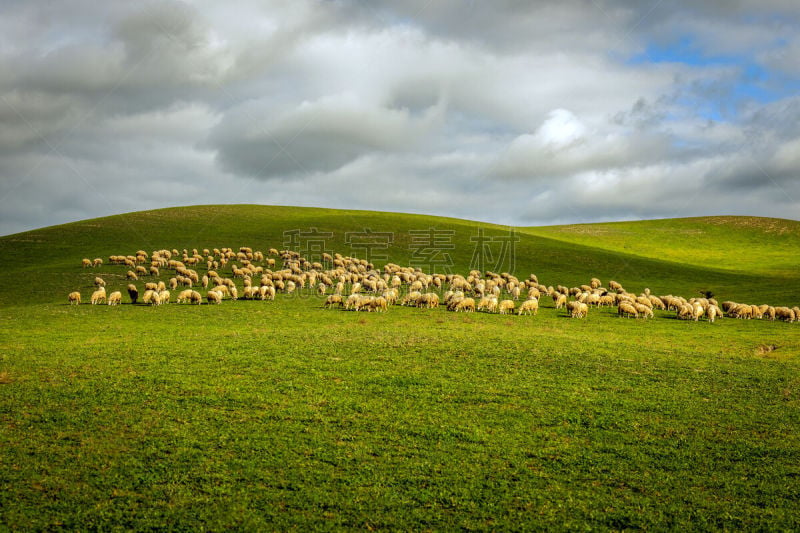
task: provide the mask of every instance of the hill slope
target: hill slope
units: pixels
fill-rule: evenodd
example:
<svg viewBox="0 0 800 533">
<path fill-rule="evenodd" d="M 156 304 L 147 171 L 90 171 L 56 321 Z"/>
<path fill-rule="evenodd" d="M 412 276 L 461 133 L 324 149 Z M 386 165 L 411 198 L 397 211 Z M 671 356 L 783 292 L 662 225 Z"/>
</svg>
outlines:
<svg viewBox="0 0 800 533">
<path fill-rule="evenodd" d="M 566 242 L 598 247 L 644 257 L 731 271 L 796 275 L 800 246 L 800 222 L 792 220 L 756 217 L 721 216 L 606 223 L 521 228 L 524 233 L 557 239 Z"/>
<path fill-rule="evenodd" d="M 513 235 L 508 227 L 451 218 L 378 212 L 252 205 L 223 205 L 184 207 L 135 212 L 45 228 L 0 238 L 0 302 L 59 301 L 68 290 L 90 285 L 95 273 L 80 268 L 81 257 L 107 257 L 113 254 L 131 254 L 136 250 L 181 249 L 248 246 L 265 250 L 270 247 L 297 249 L 312 259 L 326 251 L 370 259 L 379 266 L 389 261 L 437 272 L 467 272 L 470 268 L 512 272 L 522 277 L 535 272 L 542 283 L 572 285 L 586 283 L 591 276 L 617 280 L 633 292 L 648 287 L 657 293 L 677 293 L 689 297 L 708 289 L 723 298 L 795 305 L 800 298 L 796 270 L 788 267 L 800 254 L 797 222 L 768 219 L 769 224 L 755 225 L 748 218 L 686 219 L 536 228 L 515 228 Z M 119 267 L 116 274 L 122 284 L 125 269 Z M 17 282 L 24 276 L 27 290 Z M 378 244 L 367 252 L 369 242 Z M 749 254 L 740 252 L 748 245 Z"/>
</svg>

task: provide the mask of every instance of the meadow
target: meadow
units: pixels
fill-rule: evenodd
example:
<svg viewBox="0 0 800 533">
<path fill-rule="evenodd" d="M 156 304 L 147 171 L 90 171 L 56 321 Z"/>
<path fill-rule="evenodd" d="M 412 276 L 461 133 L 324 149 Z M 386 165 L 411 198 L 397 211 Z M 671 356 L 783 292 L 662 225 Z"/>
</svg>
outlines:
<svg viewBox="0 0 800 533">
<path fill-rule="evenodd" d="M 617 318 L 615 308 L 592 310 L 586 319 L 569 319 L 545 297 L 535 318 L 392 306 L 386 314 L 323 309 L 322 298 L 309 292 L 278 296 L 275 301 L 225 301 L 220 305 L 132 305 L 68 306 L 66 294 L 79 288 L 87 301 L 96 274 L 124 293 L 126 267 L 80 268 L 81 259 L 159 249 L 250 246 L 267 252 L 316 227 L 328 249 L 350 256 L 356 232 L 392 233 L 387 247 L 372 250 L 398 264 L 443 259 L 418 246 L 413 231 L 440 230 L 451 270 L 465 274 L 475 259 L 476 235 L 489 236 L 497 248 L 509 228 L 461 220 L 400 214 L 258 206 L 203 206 L 132 213 L 0 237 L 0 526 L 9 529 L 29 529 L 320 530 L 743 529 L 791 530 L 800 527 L 800 372 L 800 324 L 757 320 L 681 321 L 665 310 L 649 321 Z M 533 271 L 545 285 L 587 283 L 591 276 L 617 280 L 629 290 L 696 296 L 710 290 L 720 299 L 779 305 L 800 305 L 797 222 L 733 217 L 715 224 L 693 219 L 623 223 L 622 227 L 515 228 L 514 260 L 505 265 L 522 279 Z M 677 229 L 662 241 L 645 238 L 656 230 L 646 225 Z M 743 242 L 752 238 L 758 245 L 743 255 Z"/>
</svg>

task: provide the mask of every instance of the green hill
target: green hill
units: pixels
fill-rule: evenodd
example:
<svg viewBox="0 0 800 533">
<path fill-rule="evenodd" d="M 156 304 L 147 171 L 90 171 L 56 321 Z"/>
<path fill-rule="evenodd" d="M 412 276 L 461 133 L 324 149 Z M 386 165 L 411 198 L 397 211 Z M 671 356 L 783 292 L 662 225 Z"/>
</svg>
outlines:
<svg viewBox="0 0 800 533">
<path fill-rule="evenodd" d="M 722 298 L 793 306 L 800 298 L 796 261 L 800 254 L 800 223 L 786 220 L 726 217 L 529 228 L 512 228 L 451 218 L 378 212 L 248 205 L 182 207 L 137 212 L 55 226 L 0 238 L 0 301 L 10 299 L 18 303 L 59 300 L 78 283 L 90 286 L 94 273 L 80 269 L 80 259 L 132 253 L 137 250 L 180 249 L 251 246 L 255 249 L 296 248 L 311 258 L 323 250 L 366 259 L 366 242 L 378 243 L 369 256 L 378 267 L 388 260 L 403 265 L 413 264 L 429 271 L 466 273 L 472 266 L 482 270 L 511 271 L 521 277 L 534 272 L 545 285 L 579 285 L 596 276 L 605 282 L 612 278 L 637 293 L 647 287 L 657 294 L 674 293 L 690 297 L 708 289 Z M 17 282 L 23 275 L 35 297 L 28 297 Z M 122 277 L 126 269 L 112 270 Z M 503 248 L 512 237 L 516 242 Z"/>
<path fill-rule="evenodd" d="M 800 259 L 800 221 L 760 217 L 720 216 L 626 222 L 569 225 L 523 228 L 524 233 L 557 239 L 566 242 L 601 248 L 638 256 L 684 264 L 738 272 L 773 274 L 796 276 Z"/>
</svg>

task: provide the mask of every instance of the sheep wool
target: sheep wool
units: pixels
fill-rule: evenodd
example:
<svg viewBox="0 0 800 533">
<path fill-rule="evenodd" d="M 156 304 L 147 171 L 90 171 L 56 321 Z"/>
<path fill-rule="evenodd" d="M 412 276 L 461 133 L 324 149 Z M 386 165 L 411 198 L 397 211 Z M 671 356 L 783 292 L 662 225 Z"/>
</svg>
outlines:
<svg viewBox="0 0 800 533">
<path fill-rule="evenodd" d="M 106 290 L 102 287 L 92 293 L 91 298 L 91 305 L 95 305 L 106 301 Z"/>
<path fill-rule="evenodd" d="M 122 297 L 122 293 L 119 291 L 114 291 L 108 296 L 107 303 L 109 306 L 114 305 L 118 305 L 121 303 Z"/>
<path fill-rule="evenodd" d="M 536 315 L 538 312 L 538 298 L 530 298 L 521 304 L 518 311 L 518 315 L 526 314 L 531 315 L 531 314 Z"/>
</svg>

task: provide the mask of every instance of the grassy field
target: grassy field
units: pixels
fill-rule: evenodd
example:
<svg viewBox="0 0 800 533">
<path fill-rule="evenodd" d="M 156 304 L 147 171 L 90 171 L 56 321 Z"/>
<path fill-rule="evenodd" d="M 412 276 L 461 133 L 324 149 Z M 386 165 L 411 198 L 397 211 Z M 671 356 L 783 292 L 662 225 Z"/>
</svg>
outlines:
<svg viewBox="0 0 800 533">
<path fill-rule="evenodd" d="M 10 529 L 67 529 L 292 530 L 388 529 L 392 530 L 669 529 L 798 529 L 800 489 L 800 325 L 765 321 L 684 322 L 663 311 L 650 321 L 617 319 L 614 309 L 593 310 L 585 320 L 566 319 L 546 297 L 536 318 L 394 307 L 384 314 L 324 310 L 321 299 L 310 294 L 278 295 L 276 302 L 226 301 L 220 306 L 67 306 L 66 293 L 80 288 L 87 300 L 95 274 L 105 277 L 111 291 L 126 286 L 124 266 L 81 269 L 80 259 L 164 248 L 284 247 L 286 230 L 331 232 L 326 248 L 352 254 L 347 231 L 393 232 L 392 245 L 382 252 L 399 265 L 420 259 L 411 230 L 448 230 L 452 271 L 467 272 L 480 228 L 489 236 L 508 236 L 508 228 L 451 219 L 396 214 L 250 206 L 206 206 L 142 212 L 76 223 L 0 238 L 0 527 Z M 703 220 L 656 221 L 680 229 L 658 249 L 638 223 L 624 223 L 631 241 L 601 230 L 589 240 L 559 228 L 520 228 L 512 267 L 519 277 L 535 271 L 542 283 L 575 285 L 595 276 L 619 281 L 630 290 L 693 296 L 700 290 L 713 290 L 720 299 L 798 306 L 800 273 L 788 266 L 800 256 L 796 233 L 762 231 L 760 269 L 737 260 L 745 219 L 715 226 L 715 238 L 697 237 L 710 226 Z M 718 261 L 706 264 L 702 254 L 687 253 L 685 264 L 675 258 L 675 250 L 691 250 L 700 242 Z"/>
</svg>

